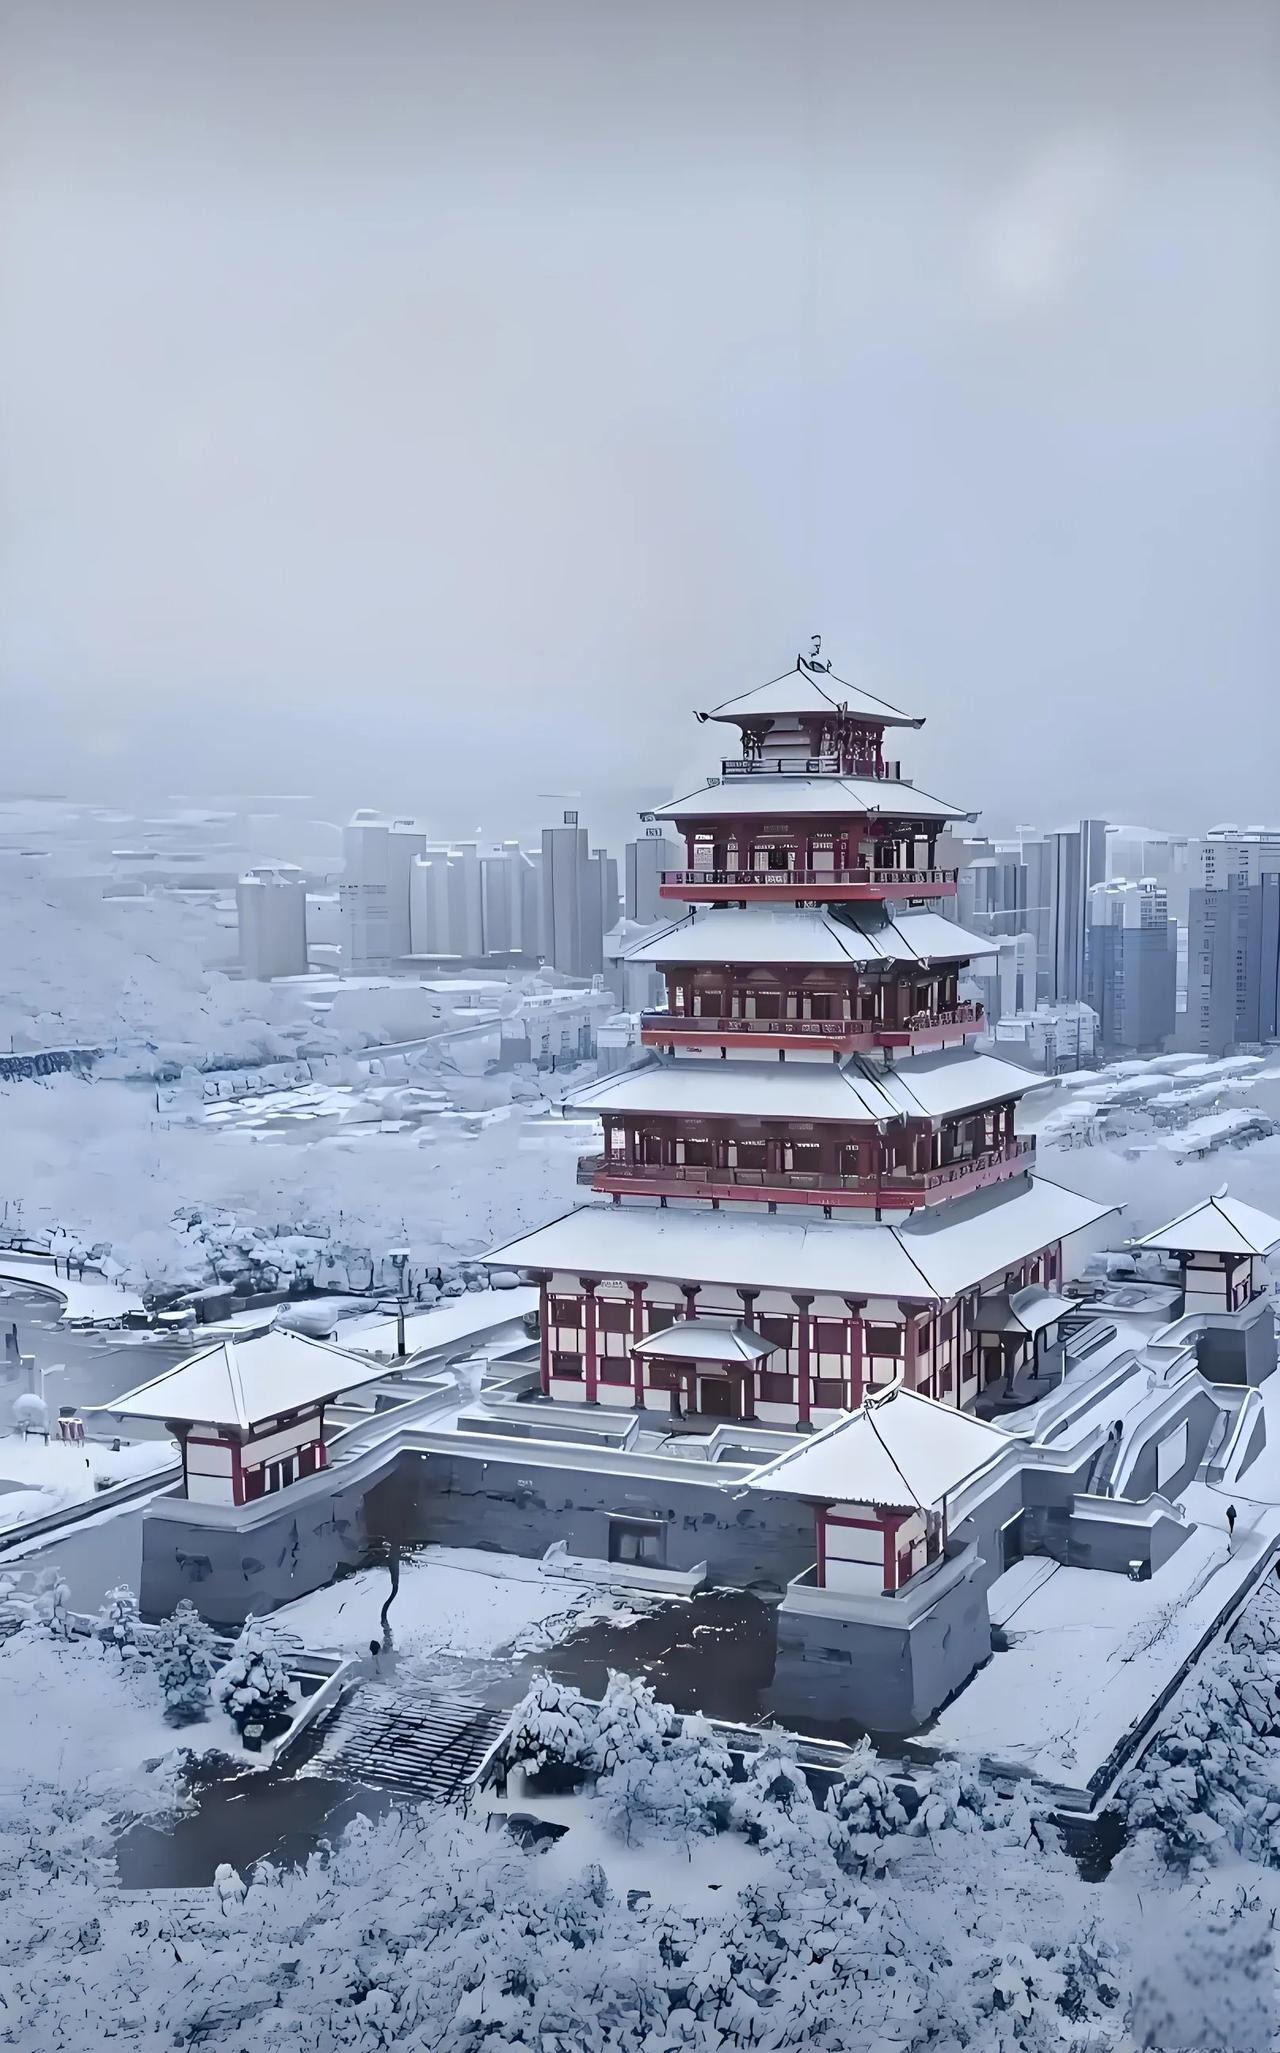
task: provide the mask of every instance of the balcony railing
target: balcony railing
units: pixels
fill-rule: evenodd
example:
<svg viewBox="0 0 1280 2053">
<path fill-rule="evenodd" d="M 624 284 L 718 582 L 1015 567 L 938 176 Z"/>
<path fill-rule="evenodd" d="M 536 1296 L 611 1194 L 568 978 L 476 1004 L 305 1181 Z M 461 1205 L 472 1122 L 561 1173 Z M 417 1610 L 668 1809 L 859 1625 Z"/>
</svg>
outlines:
<svg viewBox="0 0 1280 2053">
<path fill-rule="evenodd" d="M 918 1012 L 901 1021 L 874 1019 L 825 1019 L 673 1013 L 669 1011 L 644 1012 L 641 1016 L 641 1033 L 650 1039 L 672 1038 L 712 1040 L 742 1036 L 831 1043 L 847 1047 L 873 1047 L 882 1043 L 896 1045 L 951 1028 L 979 1032 L 985 1024 L 984 1008 L 978 1003 L 966 1003 L 946 1010 Z"/>
<path fill-rule="evenodd" d="M 599 1154 L 580 1159 L 576 1181 L 601 1191 L 647 1190 L 655 1194 L 752 1199 L 769 1202 L 809 1202 L 901 1208 L 997 1182 L 1030 1166 L 1036 1149 L 1033 1138 L 1019 1137 L 997 1149 L 920 1171 L 885 1171 L 878 1177 L 688 1164 L 639 1164 Z"/>
<path fill-rule="evenodd" d="M 721 768 L 723 776 L 771 775 L 788 776 L 838 775 L 903 783 L 900 759 L 879 762 L 872 758 L 842 757 L 834 752 L 811 757 L 764 755 L 722 759 Z"/>
<path fill-rule="evenodd" d="M 957 877 L 956 868 L 898 868 L 863 866 L 848 868 L 811 869 L 803 868 L 717 869 L 713 868 L 663 871 L 661 881 L 664 889 L 677 890 L 687 886 L 731 890 L 754 887 L 805 890 L 834 886 L 862 886 L 874 891 L 883 888 L 929 891 L 954 889 Z"/>
</svg>

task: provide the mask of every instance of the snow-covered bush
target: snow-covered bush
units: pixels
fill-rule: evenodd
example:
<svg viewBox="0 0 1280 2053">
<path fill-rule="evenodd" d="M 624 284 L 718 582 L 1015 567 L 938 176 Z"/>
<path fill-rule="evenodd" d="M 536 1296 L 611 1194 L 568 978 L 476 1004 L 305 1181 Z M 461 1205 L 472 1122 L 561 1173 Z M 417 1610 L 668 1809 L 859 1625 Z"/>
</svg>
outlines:
<svg viewBox="0 0 1280 2053">
<path fill-rule="evenodd" d="M 1229 1847 L 1267 1865 L 1280 1866 L 1280 1807 L 1271 1742 L 1280 1732 L 1280 1650 L 1254 1634 L 1213 1655 L 1189 1683 L 1143 1761 L 1122 1783 L 1118 1796 L 1132 1830 L 1153 1830 L 1169 1863 L 1182 1867 Z"/>
<path fill-rule="evenodd" d="M 25 1435 L 38 1434 L 47 1438 L 49 1419 L 47 1403 L 35 1392 L 22 1392 L 14 1400 L 12 1406 L 12 1416 L 15 1428 Z"/>
<path fill-rule="evenodd" d="M 186 1725 L 204 1719 L 211 1697 L 211 1678 L 217 1666 L 214 1635 L 189 1599 L 180 1599 L 173 1613 L 157 1627 L 152 1644 L 156 1675 L 166 1704 L 166 1717 L 173 1725 Z"/>
<path fill-rule="evenodd" d="M 673 1721 L 673 1729 L 656 1737 L 646 1732 L 644 1749 L 629 1756 L 615 1754 L 614 1763 L 597 1781 L 596 1793 L 611 1831 L 627 1842 L 657 1838 L 680 1845 L 722 1829 L 729 1821 L 733 1791 L 731 1757 L 706 1721 L 693 1715 Z"/>
<path fill-rule="evenodd" d="M 277 1643 L 263 1622 L 250 1617 L 236 1641 L 229 1658 L 216 1677 L 217 1698 L 241 1731 L 248 1723 L 286 1720 L 297 1697 Z"/>
<path fill-rule="evenodd" d="M 559 1683 L 546 1674 L 539 1674 L 513 1713 L 507 1741 L 507 1753 L 510 1763 L 538 1774 L 550 1768 L 594 1772 L 596 1705 L 570 1686 Z"/>
<path fill-rule="evenodd" d="M 137 1597 L 127 1585 L 119 1585 L 108 1592 L 97 1619 L 97 1633 L 104 1643 L 115 1648 L 124 1660 L 136 1658 L 139 1650 L 139 1615 Z"/>
<path fill-rule="evenodd" d="M 641 1680 L 624 1672 L 610 1671 L 605 1692 L 594 1712 L 592 1740 L 592 1766 L 597 1775 L 606 1775 L 623 1763 L 657 1758 L 662 1741 L 674 1731 L 678 1722 L 669 1705 L 660 1704 L 651 1688 Z"/>
<path fill-rule="evenodd" d="M 826 1819 L 818 1810 L 798 1760 L 794 1740 L 779 1731 L 745 1760 L 745 1780 L 732 1791 L 731 1822 L 754 1844 L 768 1850 L 792 1875 L 808 1877 L 822 1861 L 830 1865 L 831 1856 Z"/>
<path fill-rule="evenodd" d="M 31 1610 L 32 1622 L 40 1626 L 53 1638 L 66 1640 L 72 1635 L 69 1613 L 70 1590 L 60 1570 L 52 1564 L 38 1574 Z"/>
<path fill-rule="evenodd" d="M 916 1835 L 934 1835 L 945 1829 L 968 1833 L 993 1829 L 1001 1822 L 1000 1809 L 993 1793 L 976 1771 L 961 1760 L 947 1759 L 936 1767 L 909 1830 Z"/>
<path fill-rule="evenodd" d="M 859 1874 L 882 1862 L 886 1842 L 907 1829 L 907 1813 L 883 1771 L 871 1741 L 865 1737 L 853 1749 L 841 1775 L 826 1795 L 825 1810 L 830 1820 L 829 1840 L 838 1862 L 847 1872 Z"/>
</svg>

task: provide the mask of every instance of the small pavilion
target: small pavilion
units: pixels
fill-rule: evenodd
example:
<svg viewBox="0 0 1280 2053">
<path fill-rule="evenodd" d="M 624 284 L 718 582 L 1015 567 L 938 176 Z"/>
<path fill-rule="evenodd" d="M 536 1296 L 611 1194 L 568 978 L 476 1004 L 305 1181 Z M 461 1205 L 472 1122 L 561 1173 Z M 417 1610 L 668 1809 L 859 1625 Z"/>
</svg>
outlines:
<svg viewBox="0 0 1280 2053">
<path fill-rule="evenodd" d="M 714 1418 L 754 1420 L 757 1371 L 776 1350 L 775 1345 L 741 1322 L 722 1323 L 697 1318 L 682 1320 L 664 1330 L 656 1331 L 633 1344 L 632 1357 L 650 1363 L 650 1387 L 668 1387 L 673 1415 L 679 1416 L 685 1410 Z"/>
<path fill-rule="evenodd" d="M 975 1417 L 897 1386 L 882 1395 L 866 1398 L 859 1410 L 751 1474 L 750 1488 L 809 1501 L 815 1510 L 816 1587 L 862 1595 L 894 1595 L 946 1553 L 948 1496 L 1011 1447 L 1007 1434 Z"/>
<path fill-rule="evenodd" d="M 1266 1259 L 1280 1247 L 1280 1220 L 1228 1195 L 1225 1188 L 1164 1226 L 1131 1243 L 1134 1248 L 1166 1254 L 1182 1271 L 1185 1312 L 1237 1313 L 1268 1294 L 1271 1285 Z"/>
<path fill-rule="evenodd" d="M 183 1465 L 183 1494 L 194 1501 L 239 1506 L 274 1493 L 327 1467 L 323 1412 L 340 1393 L 386 1378 L 387 1367 L 297 1333 L 275 1329 L 249 1341 L 228 1340 L 194 1355 L 159 1376 L 95 1409 L 116 1418 L 162 1420 L 179 1444 Z"/>
</svg>

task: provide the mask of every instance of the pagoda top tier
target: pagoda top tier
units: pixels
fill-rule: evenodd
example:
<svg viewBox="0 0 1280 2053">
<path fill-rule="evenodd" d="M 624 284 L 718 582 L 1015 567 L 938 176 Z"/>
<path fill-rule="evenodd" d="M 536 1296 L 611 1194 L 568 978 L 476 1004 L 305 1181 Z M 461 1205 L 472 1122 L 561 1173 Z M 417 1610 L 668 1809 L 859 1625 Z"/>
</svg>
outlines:
<svg viewBox="0 0 1280 2053">
<path fill-rule="evenodd" d="M 775 722 L 819 720 L 832 725 L 841 720 L 855 727 L 882 728 L 889 726 L 920 728 L 924 717 L 913 716 L 835 674 L 814 652 L 808 658 L 800 656 L 791 670 L 766 683 L 698 714 L 698 719 L 728 722 L 750 729 L 759 728 L 767 732 Z"/>
</svg>

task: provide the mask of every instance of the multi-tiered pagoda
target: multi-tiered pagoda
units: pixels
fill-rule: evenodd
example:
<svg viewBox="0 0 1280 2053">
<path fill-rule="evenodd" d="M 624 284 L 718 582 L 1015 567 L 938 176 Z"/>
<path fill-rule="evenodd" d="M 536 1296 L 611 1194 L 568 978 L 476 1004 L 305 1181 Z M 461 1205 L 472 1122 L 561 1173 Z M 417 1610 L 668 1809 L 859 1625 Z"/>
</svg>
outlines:
<svg viewBox="0 0 1280 2053">
<path fill-rule="evenodd" d="M 840 679 L 814 654 L 771 682 L 697 716 L 739 730 L 719 779 L 656 812 L 685 839 L 685 868 L 663 874 L 662 895 L 685 913 L 632 952 L 664 975 L 669 1005 L 641 1022 L 652 1059 L 579 1095 L 603 1121 L 603 1150 L 579 1167 L 596 1200 L 495 1254 L 535 1275 L 541 1289 L 541 1385 L 547 1398 L 806 1427 L 857 1408 L 868 1390 L 894 1382 L 959 1407 L 1011 1366 L 1006 1293 L 1059 1277 L 1062 1240 L 1103 1209 L 1032 1174 L 1035 1142 L 1016 1133 L 1014 1112 L 1029 1075 L 972 1047 L 985 1025 L 980 1006 L 959 999 L 960 971 L 989 947 L 947 918 L 957 874 L 936 861 L 947 823 L 973 815 L 916 787 L 885 754 L 885 733 L 923 723 Z"/>
</svg>

